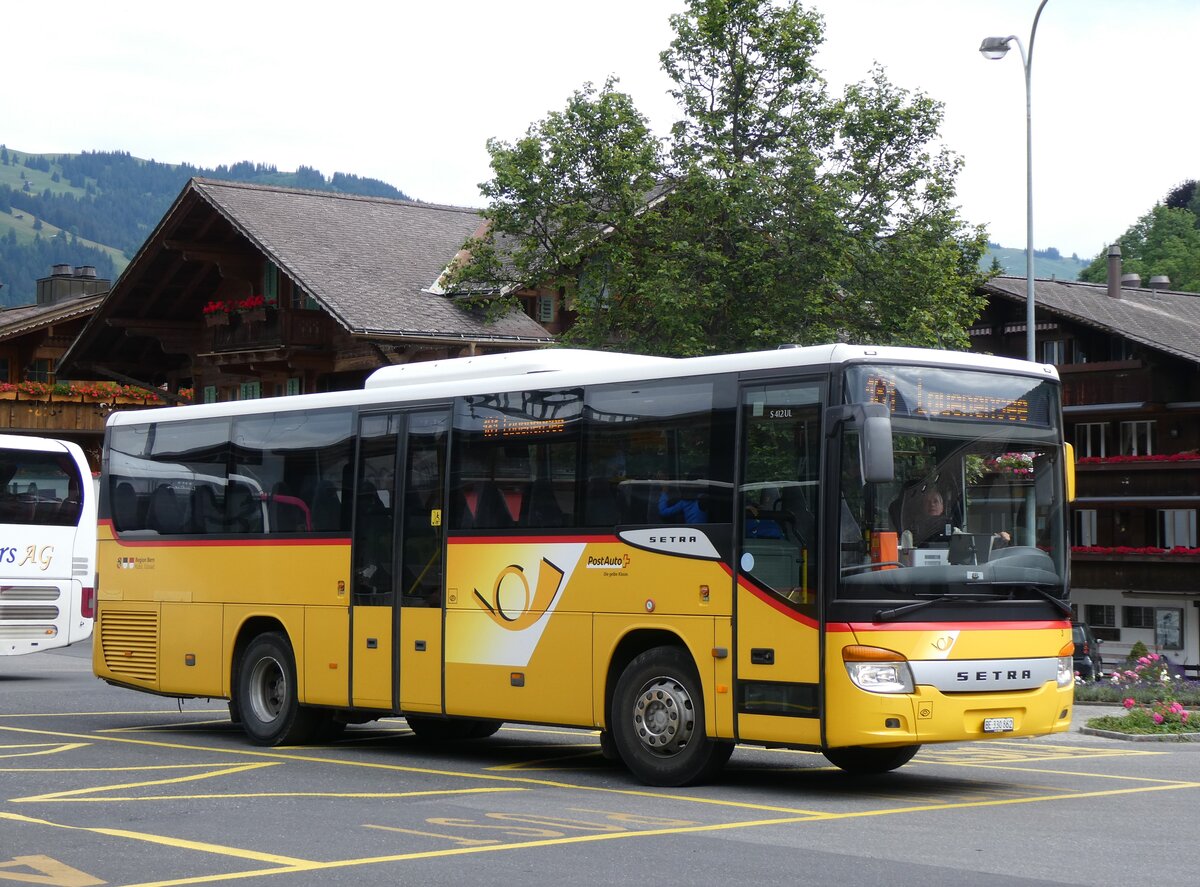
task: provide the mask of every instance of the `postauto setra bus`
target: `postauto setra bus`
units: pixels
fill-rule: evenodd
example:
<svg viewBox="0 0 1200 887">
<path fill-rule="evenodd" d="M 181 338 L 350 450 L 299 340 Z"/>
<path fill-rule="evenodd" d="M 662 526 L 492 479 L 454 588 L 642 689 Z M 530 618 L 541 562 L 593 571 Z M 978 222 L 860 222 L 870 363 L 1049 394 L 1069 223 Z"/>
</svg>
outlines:
<svg viewBox="0 0 1200 887">
<path fill-rule="evenodd" d="M 507 721 L 599 729 L 601 749 L 650 785 L 681 785 L 712 777 L 738 742 L 816 750 L 849 772 L 881 772 L 901 766 L 925 743 L 1046 734 L 1069 728 L 1073 684 L 1065 511 L 1072 468 L 1062 437 L 1059 381 L 1053 367 L 959 353 L 837 345 L 688 360 L 564 350 L 464 358 L 383 368 L 361 390 L 113 414 L 108 423 L 102 469 L 96 673 L 110 683 L 169 696 L 225 698 L 250 739 L 264 746 L 327 739 L 347 724 L 402 714 L 417 736 L 442 739 L 486 738 Z M 934 492 L 942 499 L 940 527 L 913 504 Z"/>
<path fill-rule="evenodd" d="M 32 436 L 0 434 L 0 656 L 25 654 L 63 647 L 90 638 L 93 628 L 96 543 L 96 497 L 93 477 L 81 447 L 72 442 Z"/>
</svg>

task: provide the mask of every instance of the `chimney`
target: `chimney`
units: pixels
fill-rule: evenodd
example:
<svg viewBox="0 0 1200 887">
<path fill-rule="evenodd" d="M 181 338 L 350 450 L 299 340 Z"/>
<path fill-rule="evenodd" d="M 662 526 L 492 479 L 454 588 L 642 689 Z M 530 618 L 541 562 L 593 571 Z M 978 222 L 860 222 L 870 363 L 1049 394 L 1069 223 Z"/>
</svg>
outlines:
<svg viewBox="0 0 1200 887">
<path fill-rule="evenodd" d="M 1121 251 L 1119 245 L 1114 243 L 1110 246 L 1107 256 L 1107 293 L 1109 297 L 1117 299 L 1121 298 Z"/>
<path fill-rule="evenodd" d="M 1121 287 L 1137 288 L 1141 286 L 1141 279 L 1139 274 L 1131 272 L 1129 273 L 1122 274 L 1120 279 Z"/>
<path fill-rule="evenodd" d="M 94 266 L 86 265 L 75 267 L 75 276 L 79 278 L 87 278 L 92 279 L 96 278 L 96 270 Z"/>
<path fill-rule="evenodd" d="M 52 269 L 51 276 L 56 277 L 69 277 L 73 275 L 73 267 L 69 264 L 53 264 Z"/>
<path fill-rule="evenodd" d="M 1170 280 L 1168 275 L 1155 275 L 1150 278 L 1148 285 L 1150 289 L 1159 290 L 1166 290 L 1170 288 Z"/>
</svg>

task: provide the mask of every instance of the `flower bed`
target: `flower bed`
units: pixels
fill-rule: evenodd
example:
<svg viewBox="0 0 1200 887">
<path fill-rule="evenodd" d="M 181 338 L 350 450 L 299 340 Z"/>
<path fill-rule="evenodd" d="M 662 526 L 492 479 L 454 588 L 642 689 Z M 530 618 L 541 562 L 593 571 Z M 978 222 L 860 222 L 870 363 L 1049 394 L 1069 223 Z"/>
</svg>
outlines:
<svg viewBox="0 0 1200 887">
<path fill-rule="evenodd" d="M 0 383 L 0 395 L 13 396 L 19 399 L 38 400 L 66 400 L 108 402 L 134 402 L 156 404 L 165 403 L 160 391 L 135 386 L 103 381 L 93 382 L 89 381 L 48 383 L 44 382 L 24 381 L 15 383 Z M 191 389 L 180 390 L 179 395 L 187 400 L 191 400 Z"/>
<path fill-rule="evenodd" d="M 1188 699 L 1195 700 L 1200 693 L 1188 686 L 1193 683 L 1171 674 L 1168 662 L 1157 653 L 1149 653 L 1132 662 L 1128 668 L 1115 671 L 1108 680 L 1091 685 L 1076 686 L 1076 701 L 1120 701 L 1126 710 L 1126 715 L 1109 715 L 1089 719 L 1086 726 L 1092 729 L 1133 735 L 1184 734 L 1200 732 L 1200 717 L 1193 718 L 1185 703 Z M 1105 688 L 1113 698 L 1106 700 L 1088 700 L 1086 696 L 1095 695 L 1084 690 L 1088 686 L 1098 689 Z"/>
<path fill-rule="evenodd" d="M 1091 465 L 1116 464 L 1166 462 L 1195 461 L 1200 459 L 1200 453 L 1193 451 L 1170 454 L 1140 455 L 1119 455 L 1103 457 L 1082 457 L 1077 460 L 1077 465 Z"/>
<path fill-rule="evenodd" d="M 1154 555 L 1195 556 L 1200 555 L 1200 548 L 1192 548 L 1179 546 L 1169 549 L 1151 546 L 1116 546 L 1112 547 L 1102 546 L 1071 546 L 1071 554 L 1131 555 Z"/>
</svg>

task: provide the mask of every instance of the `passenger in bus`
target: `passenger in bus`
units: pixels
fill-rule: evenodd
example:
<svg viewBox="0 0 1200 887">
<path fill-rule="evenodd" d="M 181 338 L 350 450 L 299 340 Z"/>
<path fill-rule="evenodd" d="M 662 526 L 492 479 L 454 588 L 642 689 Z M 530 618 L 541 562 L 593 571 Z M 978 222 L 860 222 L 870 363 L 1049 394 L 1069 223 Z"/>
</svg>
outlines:
<svg viewBox="0 0 1200 887">
<path fill-rule="evenodd" d="M 680 520 L 689 524 L 706 523 L 708 519 L 706 506 L 697 488 L 673 489 L 663 483 L 658 500 L 658 512 L 663 519 Z M 697 480 L 699 475 L 689 475 L 689 480 Z"/>
<path fill-rule="evenodd" d="M 777 517 L 781 515 L 783 506 L 781 492 L 776 488 L 760 488 L 756 494 L 748 492 L 745 510 L 745 538 L 774 539 L 784 539 L 783 529 Z"/>
</svg>

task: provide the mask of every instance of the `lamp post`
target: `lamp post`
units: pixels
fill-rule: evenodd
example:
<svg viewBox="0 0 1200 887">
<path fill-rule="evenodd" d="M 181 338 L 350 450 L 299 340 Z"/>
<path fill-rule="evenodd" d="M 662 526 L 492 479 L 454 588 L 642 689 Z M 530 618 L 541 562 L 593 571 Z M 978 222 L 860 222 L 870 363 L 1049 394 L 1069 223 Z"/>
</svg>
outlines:
<svg viewBox="0 0 1200 887">
<path fill-rule="evenodd" d="M 1031 69 L 1034 42 L 1038 21 L 1047 0 L 1041 0 L 1034 18 L 1027 51 L 1017 36 L 984 38 L 978 51 L 987 59 L 992 60 L 1003 58 L 1012 43 L 1016 43 L 1020 52 L 1024 69 L 1026 92 L 1027 203 L 1027 231 L 1026 264 L 1027 300 L 1026 310 L 1027 334 L 1026 359 L 1035 362 L 1035 304 L 1033 214 L 1032 137 L 1031 110 Z"/>
</svg>

